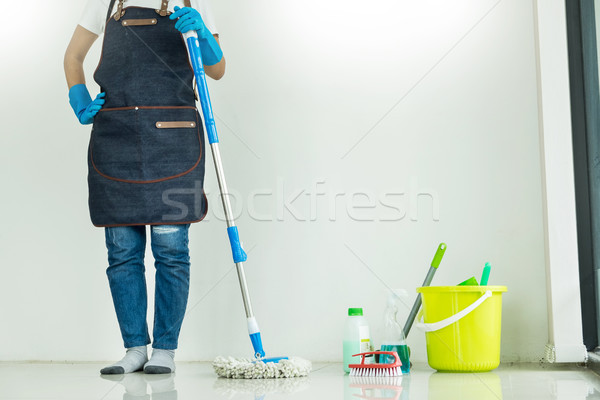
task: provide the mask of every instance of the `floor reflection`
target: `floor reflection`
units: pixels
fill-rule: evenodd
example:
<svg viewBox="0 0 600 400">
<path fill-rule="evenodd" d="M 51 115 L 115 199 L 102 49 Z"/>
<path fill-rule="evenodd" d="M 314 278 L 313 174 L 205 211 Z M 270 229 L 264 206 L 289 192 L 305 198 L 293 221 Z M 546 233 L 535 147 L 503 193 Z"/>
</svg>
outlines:
<svg viewBox="0 0 600 400">
<path fill-rule="evenodd" d="M 364 377 L 346 376 L 344 382 L 344 400 L 359 399 L 378 399 L 405 400 L 409 399 L 410 374 L 396 377 Z"/>
<path fill-rule="evenodd" d="M 454 397 L 462 400 L 503 400 L 501 381 L 499 376 L 494 372 L 482 373 L 445 373 L 437 372 L 430 375 L 428 385 L 429 393 L 428 400 L 436 400 L 447 399 L 450 392 Z"/>
<path fill-rule="evenodd" d="M 159 374 L 155 375 L 139 372 L 121 375 L 101 375 L 102 379 L 119 383 L 124 388 L 123 400 L 177 400 L 178 396 L 175 386 L 175 374 Z"/>
<path fill-rule="evenodd" d="M 255 380 L 243 379 L 235 379 L 217 378 L 214 383 L 213 388 L 214 392 L 225 398 L 232 398 L 238 395 L 243 395 L 242 398 L 246 398 L 258 400 L 267 399 L 269 394 L 284 394 L 288 395 L 300 392 L 309 388 L 309 377 L 301 378 L 269 379 L 259 379 Z"/>
<path fill-rule="evenodd" d="M 110 381 L 111 385 L 100 385 L 111 400 L 173 400 L 193 398 L 225 399 L 230 400 L 320 399 L 369 400 L 378 399 L 401 400 L 492 400 L 515 399 L 577 400 L 600 400 L 600 379 L 593 372 L 577 366 L 558 368 L 534 366 L 512 366 L 485 373 L 443 373 L 421 368 L 399 377 L 357 377 L 345 375 L 337 365 L 326 365 L 314 371 L 309 377 L 286 379 L 269 379 L 253 380 L 216 378 L 209 364 L 184 364 L 178 374 L 160 375 L 150 375 L 141 373 L 107 376 L 102 375 L 102 380 Z M 12 393 L 22 393 L 23 388 L 8 387 L 0 374 L 0 392 L 4 389 Z M 19 398 L 41 398 L 34 384 L 28 395 Z M 31 366 L 20 366 L 21 376 L 30 376 L 21 372 L 35 369 Z M 97 379 L 97 371 L 90 369 L 90 379 Z M 65 366 L 52 366 L 47 369 L 68 370 Z M 39 374 L 42 383 L 48 377 L 48 372 Z M 0 398 L 17 398 L 12 395 Z M 65 388 L 64 384 L 54 385 Z M 42 367 L 34 367 L 44 371 Z"/>
<path fill-rule="evenodd" d="M 429 400 L 446 400 L 450 399 L 473 400 L 503 400 L 500 376 L 494 373 L 471 374 L 445 373 L 432 373 L 425 382 L 428 386 L 426 392 L 422 386 L 413 394 L 415 399 L 421 399 L 425 397 Z M 369 399 L 410 400 L 410 393 L 411 375 L 407 374 L 400 377 L 375 378 L 371 377 L 349 377 L 345 378 L 344 400 Z"/>
<path fill-rule="evenodd" d="M 557 379 L 551 382 L 551 389 L 550 391 L 556 400 L 600 400 L 600 393 L 588 381 L 579 379 Z"/>
</svg>

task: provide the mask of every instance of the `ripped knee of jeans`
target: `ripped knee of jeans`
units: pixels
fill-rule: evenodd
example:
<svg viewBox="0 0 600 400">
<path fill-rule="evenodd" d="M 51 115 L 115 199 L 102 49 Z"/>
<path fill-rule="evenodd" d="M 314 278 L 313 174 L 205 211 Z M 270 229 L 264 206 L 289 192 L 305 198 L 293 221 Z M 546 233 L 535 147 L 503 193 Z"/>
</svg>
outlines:
<svg viewBox="0 0 600 400">
<path fill-rule="evenodd" d="M 165 234 L 169 234 L 178 232 L 181 228 L 175 225 L 157 225 L 152 228 L 153 233 L 160 235 Z"/>
</svg>

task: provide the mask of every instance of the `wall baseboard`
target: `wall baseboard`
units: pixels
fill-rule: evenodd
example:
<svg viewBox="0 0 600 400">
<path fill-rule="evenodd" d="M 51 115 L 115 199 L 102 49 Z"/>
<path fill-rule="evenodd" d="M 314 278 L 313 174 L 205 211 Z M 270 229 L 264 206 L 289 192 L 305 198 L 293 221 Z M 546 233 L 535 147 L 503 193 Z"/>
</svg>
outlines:
<svg viewBox="0 0 600 400">
<path fill-rule="evenodd" d="M 545 360 L 550 363 L 586 363 L 588 360 L 588 354 L 587 350 L 583 344 L 577 345 L 561 345 L 547 344 L 545 350 Z M 600 355 L 597 359 L 600 360 Z"/>
</svg>

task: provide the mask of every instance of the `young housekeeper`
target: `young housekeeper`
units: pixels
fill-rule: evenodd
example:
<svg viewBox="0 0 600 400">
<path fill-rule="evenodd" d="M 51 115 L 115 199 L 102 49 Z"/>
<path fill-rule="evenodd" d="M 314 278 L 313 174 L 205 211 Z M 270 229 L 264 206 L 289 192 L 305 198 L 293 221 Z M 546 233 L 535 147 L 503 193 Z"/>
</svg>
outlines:
<svg viewBox="0 0 600 400">
<path fill-rule="evenodd" d="M 120 374 L 143 370 L 148 374 L 175 372 L 174 355 L 188 299 L 190 262 L 188 247 L 189 224 L 203 220 L 208 205 L 202 189 L 204 176 L 204 136 L 201 120 L 196 109 L 192 69 L 181 33 L 197 30 L 206 75 L 219 80 L 225 72 L 225 61 L 219 46 L 217 32 L 208 5 L 202 0 L 111 0 L 88 0 L 83 16 L 65 53 L 65 70 L 69 91 L 69 101 L 80 123 L 93 125 L 88 154 L 89 207 L 92 224 L 105 228 L 108 261 L 107 276 L 126 352 L 124 359 L 101 370 L 102 374 Z M 147 305 L 144 258 L 147 224 L 149 229 L 156 270 L 153 339 L 151 343 L 146 319 Z M 93 101 L 85 85 L 83 62 L 92 44 L 104 30 L 104 39 L 101 59 L 93 77 L 102 89 Z M 152 357 L 148 360 L 146 345 L 153 346 Z"/>
</svg>

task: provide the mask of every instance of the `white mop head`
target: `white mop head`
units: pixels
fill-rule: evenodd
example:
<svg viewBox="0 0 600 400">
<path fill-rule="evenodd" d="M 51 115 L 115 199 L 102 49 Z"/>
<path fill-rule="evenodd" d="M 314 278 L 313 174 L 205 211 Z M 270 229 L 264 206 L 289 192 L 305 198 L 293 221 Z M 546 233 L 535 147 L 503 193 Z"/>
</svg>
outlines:
<svg viewBox="0 0 600 400">
<path fill-rule="evenodd" d="M 277 363 L 270 362 L 266 363 L 250 359 L 236 359 L 232 357 L 223 357 L 219 356 L 213 362 L 213 367 L 217 375 L 224 378 L 243 379 L 259 379 L 282 378 L 291 378 L 307 376 L 312 368 L 311 362 L 302 358 L 294 357 L 287 360 L 282 360 Z"/>
</svg>

